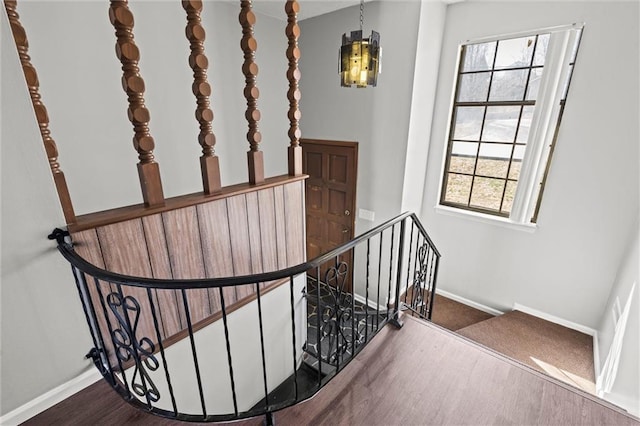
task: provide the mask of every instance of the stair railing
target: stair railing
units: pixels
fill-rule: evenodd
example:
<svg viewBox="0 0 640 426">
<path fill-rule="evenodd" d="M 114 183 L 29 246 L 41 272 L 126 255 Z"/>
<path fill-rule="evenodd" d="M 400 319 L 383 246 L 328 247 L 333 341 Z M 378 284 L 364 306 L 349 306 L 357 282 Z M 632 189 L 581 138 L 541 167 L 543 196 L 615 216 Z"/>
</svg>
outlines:
<svg viewBox="0 0 640 426">
<path fill-rule="evenodd" d="M 88 355 L 105 379 L 127 402 L 144 411 L 175 420 L 199 422 L 226 421 L 264 415 L 268 424 L 273 422 L 273 413 L 312 397 L 356 356 L 379 330 L 389 322 L 401 327 L 400 311 L 409 309 L 427 320 L 431 318 L 440 254 L 414 213 L 404 213 L 313 260 L 281 270 L 253 275 L 206 279 L 156 279 L 121 275 L 96 267 L 77 254 L 65 231 L 57 229 L 48 238 L 57 240 L 59 251 L 70 263 L 93 342 Z M 219 303 L 221 308 L 217 317 L 193 323 L 190 298 L 209 297 L 211 303 Z M 227 310 L 225 295 L 239 290 L 244 286 L 251 286 L 256 299 L 232 313 Z M 179 315 L 185 329 L 173 337 L 162 338 L 164 322 L 172 315 Z M 167 312 L 163 302 L 168 296 L 180 300 L 181 312 Z"/>
</svg>

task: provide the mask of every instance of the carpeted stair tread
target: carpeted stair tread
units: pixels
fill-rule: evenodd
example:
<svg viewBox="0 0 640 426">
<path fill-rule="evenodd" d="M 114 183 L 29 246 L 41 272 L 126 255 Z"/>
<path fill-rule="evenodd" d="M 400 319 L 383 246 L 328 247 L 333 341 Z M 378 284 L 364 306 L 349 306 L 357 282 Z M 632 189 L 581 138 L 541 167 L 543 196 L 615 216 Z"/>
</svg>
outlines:
<svg viewBox="0 0 640 426">
<path fill-rule="evenodd" d="M 432 318 L 432 322 L 453 331 L 455 331 L 479 322 L 493 318 L 493 315 L 442 296 L 436 293 L 433 310 Z"/>
<path fill-rule="evenodd" d="M 593 341 L 591 336 L 519 311 L 514 311 L 459 329 L 457 333 L 559 379 L 590 392 L 594 392 L 593 385 L 595 381 L 593 358 Z"/>
</svg>

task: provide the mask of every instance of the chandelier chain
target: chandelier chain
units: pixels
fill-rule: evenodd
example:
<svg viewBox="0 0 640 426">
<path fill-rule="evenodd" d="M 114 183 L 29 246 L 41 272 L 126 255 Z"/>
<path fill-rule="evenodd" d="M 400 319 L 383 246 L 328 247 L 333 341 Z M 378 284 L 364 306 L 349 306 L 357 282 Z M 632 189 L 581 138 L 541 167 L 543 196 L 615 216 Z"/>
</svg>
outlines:
<svg viewBox="0 0 640 426">
<path fill-rule="evenodd" d="M 360 3 L 360 31 L 362 31 L 363 27 L 363 22 L 364 4 L 364 0 L 361 0 Z"/>
</svg>

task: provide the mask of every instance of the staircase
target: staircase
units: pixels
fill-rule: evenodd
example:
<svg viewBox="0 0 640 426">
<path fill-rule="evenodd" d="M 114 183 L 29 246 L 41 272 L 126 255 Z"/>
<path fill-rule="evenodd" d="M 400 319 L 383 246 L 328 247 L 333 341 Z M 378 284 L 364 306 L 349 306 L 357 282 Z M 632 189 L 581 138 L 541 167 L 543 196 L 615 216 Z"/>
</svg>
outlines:
<svg viewBox="0 0 640 426">
<path fill-rule="evenodd" d="M 433 322 L 496 351 L 564 382 L 590 393 L 595 394 L 595 379 L 593 357 L 593 341 L 591 336 L 519 311 L 511 311 L 499 316 L 495 316 L 436 294 L 434 305 Z"/>
</svg>

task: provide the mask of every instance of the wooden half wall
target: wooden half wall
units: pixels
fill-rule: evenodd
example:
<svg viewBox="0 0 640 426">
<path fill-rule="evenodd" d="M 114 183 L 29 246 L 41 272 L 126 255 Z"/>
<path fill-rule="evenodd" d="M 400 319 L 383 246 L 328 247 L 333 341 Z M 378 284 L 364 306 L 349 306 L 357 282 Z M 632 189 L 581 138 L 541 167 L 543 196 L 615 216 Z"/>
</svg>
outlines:
<svg viewBox="0 0 640 426">
<path fill-rule="evenodd" d="M 215 278 L 255 274 L 274 271 L 305 262 L 304 176 L 295 177 L 284 176 L 269 179 L 261 186 L 239 185 L 225 188 L 222 194 L 213 197 L 195 196 L 178 197 L 167 202 L 167 206 L 157 209 L 131 207 L 79 217 L 77 225 L 69 227 L 76 252 L 93 264 L 108 271 L 132 276 L 163 279 Z M 136 338 L 147 337 L 155 341 L 178 340 L 191 323 L 195 329 L 221 317 L 221 296 L 228 312 L 254 299 L 257 285 L 265 289 L 278 283 L 260 283 L 222 289 L 174 290 L 150 290 L 122 286 L 122 296 L 133 296 L 140 304 L 140 314 Z M 107 295 L 118 291 L 117 286 L 87 277 L 89 292 L 98 318 L 102 335 L 106 338 L 119 326 L 107 302 Z M 153 307 L 160 332 L 155 332 Z M 113 351 L 112 345 L 105 342 L 108 352 Z"/>
</svg>

